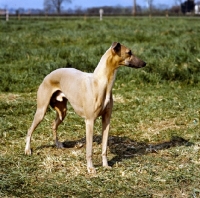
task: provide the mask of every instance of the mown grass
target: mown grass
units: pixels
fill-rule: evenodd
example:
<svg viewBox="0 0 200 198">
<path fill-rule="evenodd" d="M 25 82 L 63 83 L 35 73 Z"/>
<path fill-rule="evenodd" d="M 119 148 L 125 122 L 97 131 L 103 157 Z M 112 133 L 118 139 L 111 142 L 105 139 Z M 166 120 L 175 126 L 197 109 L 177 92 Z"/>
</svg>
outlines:
<svg viewBox="0 0 200 198">
<path fill-rule="evenodd" d="M 53 20 L 12 20 L 7 23 L 1 21 L 0 26 L 0 114 L 0 197 L 196 197 L 200 196 L 199 180 L 200 164 L 200 143 L 199 124 L 200 92 L 199 88 L 200 60 L 199 52 L 200 48 L 200 24 L 198 18 L 130 18 L 122 17 L 120 18 L 107 18 L 100 22 L 97 18 Z M 105 171 L 101 166 L 101 119 L 97 120 L 95 126 L 94 151 L 94 163 L 97 170 L 97 176 L 87 175 L 85 157 L 85 128 L 83 119 L 77 116 L 70 107 L 68 115 L 63 124 L 59 126 L 59 136 L 68 148 L 60 150 L 56 149 L 52 140 L 51 123 L 55 116 L 53 110 L 49 108 L 45 119 L 34 133 L 32 142 L 33 156 L 24 156 L 25 138 L 27 131 L 31 124 L 36 106 L 36 91 L 44 76 L 53 70 L 60 67 L 74 67 L 89 72 L 93 71 L 100 58 L 113 41 L 118 41 L 132 48 L 134 53 L 147 62 L 147 67 L 140 70 L 132 70 L 128 68 L 119 68 L 114 89 L 114 108 L 112 116 L 108 152 L 109 163 L 113 169 Z M 77 146 L 79 142 L 82 146 Z"/>
</svg>

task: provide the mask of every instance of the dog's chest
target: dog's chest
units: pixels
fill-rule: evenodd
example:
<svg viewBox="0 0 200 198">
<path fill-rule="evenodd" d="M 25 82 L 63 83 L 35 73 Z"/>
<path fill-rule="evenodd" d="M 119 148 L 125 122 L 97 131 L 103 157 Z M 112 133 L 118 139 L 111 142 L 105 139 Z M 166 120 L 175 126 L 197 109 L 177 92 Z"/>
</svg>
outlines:
<svg viewBox="0 0 200 198">
<path fill-rule="evenodd" d="M 103 110 L 104 110 L 109 103 L 110 101 L 110 96 L 106 96 L 105 101 L 104 99 Z"/>
<path fill-rule="evenodd" d="M 94 111 L 97 116 L 101 115 L 102 113 L 110 103 L 110 95 L 109 95 L 102 97 L 98 97 L 98 99 L 96 99 L 94 105 L 95 103 L 95 106 Z"/>
</svg>

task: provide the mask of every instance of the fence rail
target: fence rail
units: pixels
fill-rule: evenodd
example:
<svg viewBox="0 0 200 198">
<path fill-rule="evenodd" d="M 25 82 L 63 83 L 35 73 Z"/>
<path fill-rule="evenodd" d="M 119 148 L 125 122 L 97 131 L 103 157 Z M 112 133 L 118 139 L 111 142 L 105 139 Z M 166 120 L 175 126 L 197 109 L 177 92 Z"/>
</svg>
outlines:
<svg viewBox="0 0 200 198">
<path fill-rule="evenodd" d="M 82 13 L 74 14 L 65 14 L 67 13 L 59 14 L 43 14 L 45 13 L 37 14 L 30 14 L 32 13 L 27 14 L 23 13 L 24 14 L 17 14 L 9 13 L 9 12 L 5 10 L 5 11 L 0 10 L 0 18 L 7 21 L 10 19 L 19 19 L 17 20 L 24 19 L 42 19 L 40 18 L 47 19 L 52 19 L 56 18 L 65 19 L 72 19 L 78 17 L 82 17 L 85 19 L 92 17 L 99 17 L 99 14 L 93 13 L 95 14 L 86 14 Z M 187 17 L 200 17 L 200 14 L 191 13 L 188 15 L 179 14 L 162 12 L 163 13 L 150 13 L 152 14 L 146 13 L 140 13 L 135 16 L 136 15 L 128 14 L 111 14 L 105 13 L 104 12 L 103 17 L 146 17 Z"/>
<path fill-rule="evenodd" d="M 0 10 L 0 16 L 4 16 L 2 17 L 5 18 L 6 21 L 9 21 L 9 11 L 7 10 Z"/>
</svg>

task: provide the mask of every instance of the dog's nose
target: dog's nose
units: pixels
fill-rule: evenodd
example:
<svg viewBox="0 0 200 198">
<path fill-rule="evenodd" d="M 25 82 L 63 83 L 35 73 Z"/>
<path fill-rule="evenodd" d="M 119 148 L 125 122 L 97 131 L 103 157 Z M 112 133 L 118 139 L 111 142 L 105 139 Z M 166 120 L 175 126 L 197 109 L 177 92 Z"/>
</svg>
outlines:
<svg viewBox="0 0 200 198">
<path fill-rule="evenodd" d="M 145 67 L 146 66 L 146 62 L 143 62 L 142 67 Z"/>
</svg>

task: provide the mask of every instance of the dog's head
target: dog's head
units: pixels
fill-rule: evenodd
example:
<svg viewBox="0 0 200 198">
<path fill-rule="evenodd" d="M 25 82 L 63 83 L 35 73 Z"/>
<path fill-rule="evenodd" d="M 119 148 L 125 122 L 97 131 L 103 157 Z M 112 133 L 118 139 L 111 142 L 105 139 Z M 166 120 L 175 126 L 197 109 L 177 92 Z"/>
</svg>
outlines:
<svg viewBox="0 0 200 198">
<path fill-rule="evenodd" d="M 112 53 L 117 56 L 119 63 L 119 65 L 122 65 L 134 68 L 141 68 L 146 66 L 146 63 L 134 55 L 130 49 L 124 46 L 117 42 L 114 42 L 111 47 Z"/>
</svg>

